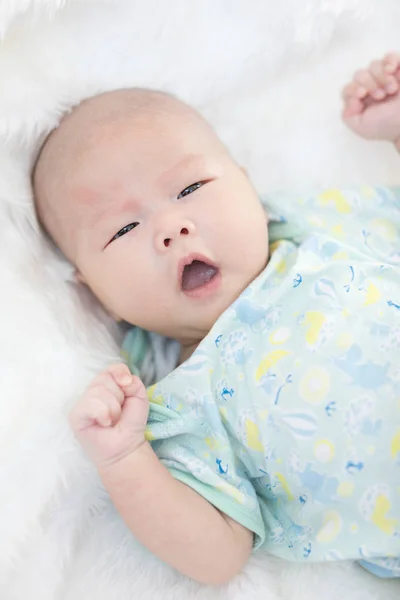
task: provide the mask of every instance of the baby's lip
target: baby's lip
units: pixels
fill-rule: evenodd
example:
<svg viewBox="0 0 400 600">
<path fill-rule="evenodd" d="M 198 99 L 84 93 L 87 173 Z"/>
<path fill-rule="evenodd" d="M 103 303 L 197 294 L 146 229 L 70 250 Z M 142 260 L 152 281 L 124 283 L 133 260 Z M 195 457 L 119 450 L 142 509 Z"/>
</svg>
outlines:
<svg viewBox="0 0 400 600">
<path fill-rule="evenodd" d="M 186 266 L 191 264 L 195 261 L 202 262 L 219 272 L 218 266 L 206 256 L 198 253 L 191 253 L 180 260 L 178 264 L 178 279 L 179 289 L 182 290 L 183 276 L 184 270 Z"/>
</svg>

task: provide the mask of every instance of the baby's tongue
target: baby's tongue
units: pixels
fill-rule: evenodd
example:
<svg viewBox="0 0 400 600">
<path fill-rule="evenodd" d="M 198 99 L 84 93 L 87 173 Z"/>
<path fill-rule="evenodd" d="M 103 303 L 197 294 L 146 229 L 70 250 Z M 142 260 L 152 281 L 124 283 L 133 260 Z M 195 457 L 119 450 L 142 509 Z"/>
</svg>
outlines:
<svg viewBox="0 0 400 600">
<path fill-rule="evenodd" d="M 217 272 L 216 268 L 201 261 L 194 260 L 190 265 L 186 265 L 183 272 L 182 279 L 182 290 L 191 290 L 201 286 L 209 282 Z"/>
</svg>

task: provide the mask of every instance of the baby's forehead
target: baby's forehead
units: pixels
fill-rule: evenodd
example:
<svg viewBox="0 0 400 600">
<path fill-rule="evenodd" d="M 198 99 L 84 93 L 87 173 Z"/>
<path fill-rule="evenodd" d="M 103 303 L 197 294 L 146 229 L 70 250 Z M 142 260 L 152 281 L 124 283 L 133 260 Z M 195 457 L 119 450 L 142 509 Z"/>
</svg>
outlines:
<svg viewBox="0 0 400 600">
<path fill-rule="evenodd" d="M 83 174 L 70 188 L 69 198 L 73 206 L 74 215 L 76 219 L 87 217 L 93 222 L 110 210 L 110 205 L 122 211 L 132 209 L 139 210 L 146 207 L 161 196 L 181 191 L 178 187 L 185 184 L 192 183 L 199 178 L 215 176 L 218 170 L 216 163 L 210 156 L 200 153 L 179 153 L 160 163 L 153 161 L 149 162 L 147 169 L 131 167 L 119 169 L 105 169 L 97 175 L 96 170 L 92 168 L 91 173 L 87 173 L 87 177 Z"/>
<path fill-rule="evenodd" d="M 137 151 L 138 162 L 143 165 L 147 156 L 158 159 L 163 158 L 161 140 L 165 140 L 168 153 L 173 145 L 183 144 L 185 150 L 191 150 L 194 143 L 200 146 L 200 137 L 205 142 L 204 147 L 209 149 L 209 142 L 217 139 L 212 129 L 195 110 L 173 97 L 163 93 L 143 90 L 118 90 L 91 98 L 83 102 L 62 120 L 59 127 L 50 135 L 41 152 L 34 175 L 34 184 L 38 205 L 43 204 L 46 211 L 46 201 L 42 202 L 44 197 L 51 201 L 53 213 L 64 212 L 96 209 L 101 200 L 92 179 L 96 176 L 97 163 L 101 165 L 101 171 L 107 171 L 107 164 L 110 160 L 110 169 L 121 160 L 120 142 L 125 141 Z M 58 206 L 57 198 L 61 192 L 70 187 L 78 173 L 85 176 L 80 190 L 76 190 L 68 200 L 68 207 Z M 156 154 L 142 152 L 141 144 L 145 139 L 149 140 L 160 153 Z M 85 186 L 85 178 L 89 179 Z"/>
<path fill-rule="evenodd" d="M 114 137 L 135 126 L 137 136 L 153 126 L 162 123 L 168 124 L 172 115 L 179 116 L 193 116 L 197 114 L 195 110 L 167 94 L 149 91 L 118 90 L 114 92 L 104 93 L 84 101 L 64 116 L 57 128 L 53 130 L 46 140 L 39 155 L 39 161 L 49 150 L 57 158 L 67 158 L 92 145 L 99 144 L 108 140 L 108 136 Z"/>
</svg>

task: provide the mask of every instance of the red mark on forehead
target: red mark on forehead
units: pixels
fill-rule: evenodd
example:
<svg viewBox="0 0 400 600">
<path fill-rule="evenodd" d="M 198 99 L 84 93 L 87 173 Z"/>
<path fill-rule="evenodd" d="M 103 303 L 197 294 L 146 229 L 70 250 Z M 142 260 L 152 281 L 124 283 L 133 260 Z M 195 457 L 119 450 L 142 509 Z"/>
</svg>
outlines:
<svg viewBox="0 0 400 600">
<path fill-rule="evenodd" d="M 101 200 L 101 195 L 98 190 L 94 190 L 91 186 L 81 186 L 75 187 L 72 191 L 72 193 L 80 205 L 89 207 L 93 207 L 99 204 Z"/>
<path fill-rule="evenodd" d="M 82 210 L 83 217 L 91 226 L 96 225 L 108 219 L 112 216 L 119 214 L 138 214 L 141 209 L 141 204 L 136 198 L 128 197 L 124 197 L 122 186 L 118 185 L 113 189 L 108 189 L 107 191 L 97 190 L 87 186 L 81 186 L 74 191 L 78 203 Z"/>
</svg>

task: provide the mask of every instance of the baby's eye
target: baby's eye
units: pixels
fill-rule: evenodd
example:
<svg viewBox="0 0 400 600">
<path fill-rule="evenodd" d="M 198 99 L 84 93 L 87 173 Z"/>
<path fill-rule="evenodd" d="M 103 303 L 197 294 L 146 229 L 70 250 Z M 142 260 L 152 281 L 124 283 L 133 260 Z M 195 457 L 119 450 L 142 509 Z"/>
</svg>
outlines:
<svg viewBox="0 0 400 600">
<path fill-rule="evenodd" d="M 191 185 L 184 189 L 177 197 L 177 199 L 180 199 L 192 193 L 201 187 L 204 183 L 205 182 L 198 182 L 196 183 Z"/>
<path fill-rule="evenodd" d="M 121 237 L 135 228 L 139 225 L 139 222 L 134 222 L 124 227 L 115 234 L 111 239 L 109 243 Z"/>
</svg>

